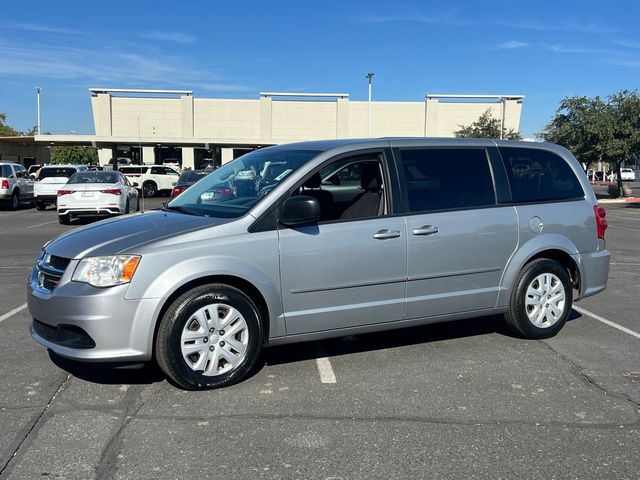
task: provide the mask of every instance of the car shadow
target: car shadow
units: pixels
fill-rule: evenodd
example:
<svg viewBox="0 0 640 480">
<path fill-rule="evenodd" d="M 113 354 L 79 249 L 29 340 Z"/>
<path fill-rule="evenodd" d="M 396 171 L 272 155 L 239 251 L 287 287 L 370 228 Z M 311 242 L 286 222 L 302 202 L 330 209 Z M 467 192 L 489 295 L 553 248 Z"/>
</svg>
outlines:
<svg viewBox="0 0 640 480">
<path fill-rule="evenodd" d="M 447 340 L 492 334 L 496 333 L 507 337 L 520 338 L 507 328 L 502 315 L 484 316 L 467 319 L 373 333 L 356 335 L 316 341 L 272 347 L 265 350 L 262 359 L 264 366 L 277 365 L 324 357 L 339 356 L 421 344 L 427 344 Z M 572 321 L 583 317 L 573 309 L 567 321 Z"/>
<path fill-rule="evenodd" d="M 75 377 L 92 383 L 112 385 L 121 384 L 137 384 L 146 385 L 164 381 L 165 377 L 163 373 L 157 365 L 153 362 L 115 366 L 112 364 L 90 363 L 79 362 L 67 359 L 59 356 L 53 352 L 49 350 L 49 356 L 53 363 L 61 369 L 66 371 Z"/>
<path fill-rule="evenodd" d="M 517 337 L 505 326 L 502 314 L 468 319 L 372 333 L 345 336 L 336 338 L 270 347 L 264 349 L 260 357 L 247 376 L 239 382 L 242 383 L 262 371 L 265 367 L 292 363 L 324 357 L 331 357 L 432 343 L 441 341 L 493 334 L 495 333 L 509 337 Z M 115 366 L 110 364 L 84 363 L 62 358 L 49 350 L 49 356 L 55 365 L 80 379 L 97 384 L 138 384 L 147 385 L 167 380 L 164 374 L 155 362 Z M 567 321 L 579 319 L 583 316 L 573 309 Z"/>
</svg>

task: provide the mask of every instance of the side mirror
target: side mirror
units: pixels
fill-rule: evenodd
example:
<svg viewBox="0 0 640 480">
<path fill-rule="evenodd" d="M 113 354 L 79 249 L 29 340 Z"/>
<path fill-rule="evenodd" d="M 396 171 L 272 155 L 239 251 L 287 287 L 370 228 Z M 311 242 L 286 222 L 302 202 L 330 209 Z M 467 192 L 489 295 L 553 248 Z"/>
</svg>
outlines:
<svg viewBox="0 0 640 480">
<path fill-rule="evenodd" d="M 320 206 L 318 200 L 313 197 L 301 195 L 288 198 L 283 205 L 283 212 L 278 222 L 286 226 L 295 226 L 314 223 L 318 221 L 320 217 Z"/>
<path fill-rule="evenodd" d="M 171 185 L 174 186 L 175 186 L 177 182 L 172 182 Z"/>
<path fill-rule="evenodd" d="M 34 174 L 30 174 L 29 177 L 30 179 L 35 181 L 36 179 L 36 175 Z"/>
<path fill-rule="evenodd" d="M 137 182 L 132 182 L 132 186 L 134 187 L 138 187 L 139 185 L 139 183 Z"/>
</svg>

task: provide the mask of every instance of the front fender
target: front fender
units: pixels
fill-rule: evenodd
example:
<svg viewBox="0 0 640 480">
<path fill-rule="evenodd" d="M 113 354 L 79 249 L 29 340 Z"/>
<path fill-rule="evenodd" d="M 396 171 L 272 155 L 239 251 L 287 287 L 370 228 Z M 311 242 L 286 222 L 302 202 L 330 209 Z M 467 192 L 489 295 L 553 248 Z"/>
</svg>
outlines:
<svg viewBox="0 0 640 480">
<path fill-rule="evenodd" d="M 236 256 L 216 255 L 207 254 L 197 257 L 187 258 L 170 266 L 146 281 L 141 278 L 131 285 L 126 294 L 126 299 L 151 298 L 158 299 L 153 322 L 154 328 L 163 307 L 167 301 L 174 293 L 187 284 L 205 277 L 220 276 L 229 276 L 241 279 L 253 285 L 261 294 L 265 300 L 269 313 L 269 331 L 271 337 L 282 336 L 286 334 L 279 288 L 278 276 L 266 271 L 258 265 L 247 260 Z"/>
</svg>

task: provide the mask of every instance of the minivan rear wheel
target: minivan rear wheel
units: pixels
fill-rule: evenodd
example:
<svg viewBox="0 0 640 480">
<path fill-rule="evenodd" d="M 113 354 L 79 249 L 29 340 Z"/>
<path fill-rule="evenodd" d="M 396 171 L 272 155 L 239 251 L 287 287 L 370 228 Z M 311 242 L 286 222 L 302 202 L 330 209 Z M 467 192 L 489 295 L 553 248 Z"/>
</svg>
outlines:
<svg viewBox="0 0 640 480">
<path fill-rule="evenodd" d="M 573 297 L 572 286 L 568 272 L 558 262 L 548 259 L 537 259 L 526 265 L 517 277 L 511 297 L 510 307 L 505 316 L 506 323 L 513 332 L 525 338 L 534 339 L 548 338 L 557 334 L 566 322 L 571 310 Z"/>
<path fill-rule="evenodd" d="M 174 301 L 161 319 L 156 339 L 156 360 L 167 377 L 180 387 L 191 390 L 203 390 L 223 387 L 238 382 L 250 372 L 260 354 L 263 343 L 263 330 L 257 308 L 250 298 L 238 289 L 226 285 L 216 284 L 209 284 L 189 290 Z"/>
</svg>

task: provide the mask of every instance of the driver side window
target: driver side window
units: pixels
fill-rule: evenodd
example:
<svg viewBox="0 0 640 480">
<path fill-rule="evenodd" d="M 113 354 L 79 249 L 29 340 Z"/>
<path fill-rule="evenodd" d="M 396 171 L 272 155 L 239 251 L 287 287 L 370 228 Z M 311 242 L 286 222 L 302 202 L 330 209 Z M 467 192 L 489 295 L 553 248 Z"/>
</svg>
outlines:
<svg viewBox="0 0 640 480">
<path fill-rule="evenodd" d="M 335 161 L 316 172 L 298 189 L 297 194 L 311 196 L 318 200 L 321 212 L 320 221 L 351 220 L 377 217 L 385 214 L 387 207 L 384 180 L 382 158 L 380 154 L 367 154 L 342 158 Z"/>
</svg>

